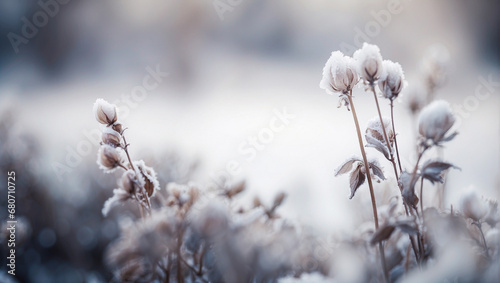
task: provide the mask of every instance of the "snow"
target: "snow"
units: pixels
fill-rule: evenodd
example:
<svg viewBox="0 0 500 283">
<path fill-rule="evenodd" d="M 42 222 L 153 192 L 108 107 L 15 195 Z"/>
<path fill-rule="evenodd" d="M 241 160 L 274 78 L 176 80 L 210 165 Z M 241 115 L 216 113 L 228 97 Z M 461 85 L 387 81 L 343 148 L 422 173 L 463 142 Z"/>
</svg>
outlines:
<svg viewBox="0 0 500 283">
<path fill-rule="evenodd" d="M 326 63 L 323 69 L 323 76 L 320 82 L 320 88 L 326 90 L 327 93 L 331 95 L 337 92 L 343 92 L 351 90 L 358 81 L 358 76 L 355 70 L 355 61 L 351 57 L 345 56 L 341 51 L 332 52 L 330 57 Z"/>
</svg>

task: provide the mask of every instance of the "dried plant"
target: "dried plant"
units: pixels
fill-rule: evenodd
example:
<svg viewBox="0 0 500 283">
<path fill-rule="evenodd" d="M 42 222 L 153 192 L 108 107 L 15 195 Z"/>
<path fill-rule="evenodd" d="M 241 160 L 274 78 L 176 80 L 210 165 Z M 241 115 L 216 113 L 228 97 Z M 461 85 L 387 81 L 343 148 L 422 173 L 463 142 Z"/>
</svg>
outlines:
<svg viewBox="0 0 500 283">
<path fill-rule="evenodd" d="M 424 180 L 428 180 L 431 184 L 441 184 L 445 182 L 445 172 L 451 168 L 460 169 L 454 165 L 439 158 L 428 158 L 425 162 L 421 161 L 431 148 L 437 148 L 441 157 L 444 144 L 454 139 L 457 135 L 457 131 L 452 131 L 455 119 L 448 103 L 442 100 L 432 101 L 436 89 L 444 83 L 446 58 L 443 48 L 429 54 L 425 60 L 425 82 L 429 85 L 423 93 L 428 95 L 425 99 L 411 98 L 410 109 L 413 115 L 419 112 L 417 144 L 417 159 L 411 170 L 403 169 L 399 152 L 394 119 L 394 101 L 407 85 L 401 65 L 387 60 L 383 60 L 378 47 L 366 43 L 350 58 L 337 51 L 333 52 L 325 67 L 320 85 L 328 94 L 339 93 L 341 102 L 352 112 L 361 152 L 363 158 L 350 157 L 336 169 L 335 177 L 350 172 L 350 180 L 351 194 L 349 198 L 353 198 L 356 191 L 367 179 L 370 192 L 375 230 L 365 230 L 360 240 L 371 245 L 378 245 L 381 272 L 373 271 L 378 280 L 387 282 L 404 278 L 408 271 L 416 267 L 421 271 L 436 254 L 436 241 L 432 235 L 436 228 L 435 219 L 429 219 L 431 212 L 439 214 L 447 223 L 459 219 L 463 221 L 469 219 L 475 230 L 466 225 L 462 231 L 467 231 L 482 252 L 488 263 L 493 267 L 495 263 L 489 253 L 492 248 L 487 245 L 487 239 L 482 228 L 486 222 L 492 230 L 491 235 L 499 235 L 495 227 L 499 217 L 496 200 L 481 201 L 475 191 L 467 193 L 461 200 L 461 213 L 451 210 L 437 210 L 431 207 L 425 208 L 423 202 Z M 398 197 L 394 196 L 389 204 L 378 207 L 374 193 L 373 179 L 387 182 L 383 171 L 377 161 L 368 162 L 353 101 L 353 89 L 358 81 L 352 80 L 338 88 L 338 80 L 360 77 L 367 91 L 373 93 L 378 116 L 369 121 L 365 133 L 366 147 L 373 147 L 392 164 L 395 182 L 389 185 L 399 188 L 403 206 L 398 205 Z M 382 116 L 376 86 L 380 89 L 380 96 L 389 100 L 390 110 L 390 118 Z M 357 70 L 357 75 L 348 75 L 353 69 Z M 416 184 L 420 182 L 420 192 L 417 192 Z M 430 105 L 424 106 L 422 101 L 428 101 Z M 373 254 L 368 247 L 365 253 Z M 370 173 L 365 169 L 370 167 Z"/>
</svg>

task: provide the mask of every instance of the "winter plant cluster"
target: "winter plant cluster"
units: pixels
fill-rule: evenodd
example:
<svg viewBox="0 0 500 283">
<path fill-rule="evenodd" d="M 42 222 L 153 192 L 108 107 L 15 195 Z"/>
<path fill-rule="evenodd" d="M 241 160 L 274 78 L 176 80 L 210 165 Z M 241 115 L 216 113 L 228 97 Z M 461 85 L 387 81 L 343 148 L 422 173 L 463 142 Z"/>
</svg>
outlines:
<svg viewBox="0 0 500 283">
<path fill-rule="evenodd" d="M 345 106 L 352 114 L 360 152 L 341 163 L 334 175 L 349 174 L 350 200 L 366 182 L 371 200 L 370 214 L 350 236 L 336 237 L 333 245 L 327 244 L 302 226 L 292 224 L 279 216 L 276 211 L 285 199 L 285 194 L 278 194 L 270 205 L 257 198 L 247 207 L 234 201 L 245 188 L 244 183 L 223 187 L 204 187 L 191 183 L 184 184 L 172 183 L 160 186 L 154 169 L 141 160 L 131 159 L 117 107 L 99 98 L 93 107 L 96 120 L 103 125 L 102 140 L 97 163 L 104 172 L 116 174 L 117 184 L 112 196 L 104 204 L 102 213 L 105 217 L 113 210 L 120 211 L 127 210 L 132 217 L 120 217 L 121 236 L 107 247 L 105 262 L 114 272 L 114 280 L 122 282 L 390 282 L 479 282 L 496 281 L 500 264 L 500 232 L 497 225 L 500 220 L 497 201 L 481 197 L 473 190 L 465 192 L 458 205 L 447 207 L 443 205 L 447 171 L 459 167 L 443 160 L 443 147 L 458 135 L 453 129 L 455 119 L 448 103 L 442 100 L 434 100 L 435 94 L 446 78 L 446 53 L 441 49 L 430 53 L 423 65 L 422 87 L 411 92 L 405 89 L 407 85 L 401 64 L 382 59 L 379 47 L 365 43 L 351 58 L 338 51 L 332 53 L 324 68 L 320 87 L 330 94 L 339 94 L 339 107 Z M 418 117 L 415 146 L 416 160 L 409 165 L 401 160 L 394 115 L 395 102 L 404 89 L 409 97 L 408 107 L 413 116 Z M 362 131 L 356 112 L 354 90 L 373 95 L 375 117 L 367 122 L 367 128 Z M 424 183 L 429 193 L 438 197 L 438 204 L 424 203 Z M 390 114 L 382 115 L 379 99 L 389 102 Z M 385 172 L 377 157 L 388 165 L 390 173 Z M 376 149 L 370 153 L 366 147 Z"/>
<path fill-rule="evenodd" d="M 449 104 L 442 100 L 432 101 L 436 90 L 445 80 L 445 53 L 442 49 L 432 49 L 423 65 L 423 90 L 410 98 L 410 109 L 414 115 L 418 114 L 417 160 L 408 168 L 403 168 L 398 146 L 398 139 L 394 119 L 394 102 L 407 85 L 401 64 L 383 59 L 377 46 L 366 43 L 350 57 L 337 50 L 332 53 L 324 68 L 320 87 L 329 94 L 339 94 L 339 107 L 345 106 L 352 114 L 358 139 L 361 157 L 354 156 L 342 163 L 336 171 L 335 176 L 350 173 L 350 198 L 354 197 L 358 189 L 367 181 L 371 199 L 374 228 L 361 237 L 369 244 L 365 251 L 377 268 L 368 271 L 365 280 L 373 277 L 377 281 L 392 282 L 402 280 L 421 282 L 434 282 L 446 279 L 455 280 L 463 274 L 441 274 L 437 271 L 432 272 L 430 266 L 434 265 L 447 244 L 452 243 L 457 246 L 446 248 L 455 249 L 465 245 L 465 250 L 470 251 L 462 256 L 471 258 L 472 271 L 464 274 L 462 280 L 469 282 L 486 281 L 498 279 L 499 259 L 499 231 L 496 226 L 500 218 L 495 200 L 480 198 L 473 189 L 463 195 L 458 209 L 440 207 L 424 206 L 424 181 L 439 185 L 438 190 L 444 191 L 447 170 L 458 167 L 431 155 L 434 148 L 441 157 L 443 146 L 455 138 L 458 133 L 452 130 L 455 120 Z M 357 84 L 363 85 L 366 93 L 372 94 L 377 115 L 369 121 L 363 136 L 358 120 L 354 103 L 353 90 Z M 376 203 L 374 182 L 388 182 L 389 187 L 398 188 L 400 194 L 394 195 L 384 206 Z M 377 159 L 369 159 L 365 147 L 374 148 L 389 164 L 394 178 L 387 178 Z M 390 106 L 390 116 L 383 116 L 379 104 L 379 96 L 387 100 Z M 421 271 L 420 277 L 410 276 L 413 270 Z M 370 246 L 377 246 L 375 254 Z M 485 229 L 489 232 L 485 238 Z"/>
<path fill-rule="evenodd" d="M 119 282 L 275 282 L 280 277 L 318 271 L 321 267 L 316 264 L 312 265 L 308 264 L 318 243 L 308 239 L 308 235 L 300 232 L 298 227 L 281 218 L 276 211 L 287 196 L 283 193 L 278 194 L 271 204 L 265 204 L 257 197 L 249 207 L 237 206 L 232 200 L 245 190 L 245 183 L 222 188 L 201 188 L 191 183 L 185 184 L 169 183 L 161 190 L 154 170 L 141 160 L 132 161 L 124 133 L 126 129 L 118 120 L 117 107 L 99 98 L 94 105 L 95 118 L 103 125 L 101 148 L 98 153 L 97 164 L 106 173 L 121 171 L 111 198 L 104 203 L 102 214 L 106 217 L 114 207 L 121 206 L 127 202 L 135 203 L 140 216 L 135 219 L 127 218 L 120 220 L 121 237 L 109 246 L 104 260 L 114 271 L 115 280 Z"/>
</svg>

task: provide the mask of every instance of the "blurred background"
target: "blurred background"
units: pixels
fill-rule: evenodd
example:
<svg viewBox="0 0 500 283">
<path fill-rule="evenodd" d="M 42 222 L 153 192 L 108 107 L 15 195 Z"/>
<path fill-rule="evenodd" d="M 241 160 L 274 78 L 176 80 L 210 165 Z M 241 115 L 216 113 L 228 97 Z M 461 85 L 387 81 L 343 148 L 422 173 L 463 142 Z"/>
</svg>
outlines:
<svg viewBox="0 0 500 283">
<path fill-rule="evenodd" d="M 453 205 L 464 188 L 473 186 L 487 197 L 499 197 L 500 133 L 499 94 L 500 84 L 500 1 L 381 1 L 312 0 L 308 1 L 221 0 L 55 1 L 2 0 L 0 4 L 0 163 L 2 179 L 12 170 L 16 171 L 17 216 L 19 220 L 17 279 L 21 282 L 106 282 L 112 275 L 102 263 L 102 254 L 108 243 L 118 237 L 117 216 L 127 211 L 118 209 L 106 219 L 100 213 L 105 199 L 112 195 L 116 177 L 102 173 L 96 166 L 98 124 L 91 110 L 96 98 L 104 98 L 120 107 L 119 119 L 127 128 L 127 138 L 133 159 L 143 159 L 158 172 L 162 187 L 172 181 L 184 183 L 190 180 L 207 187 L 246 180 L 248 187 L 241 200 L 242 204 L 257 196 L 267 203 L 281 190 L 289 195 L 279 213 L 293 221 L 310 225 L 320 233 L 345 233 L 357 225 L 356 216 L 360 206 L 369 206 L 366 186 L 362 186 L 353 200 L 349 200 L 348 176 L 334 178 L 334 171 L 342 161 L 359 152 L 352 115 L 343 108 L 337 109 L 337 97 L 328 95 L 318 87 L 323 67 L 331 52 L 339 49 L 350 56 L 365 41 L 379 45 L 383 58 L 401 63 L 409 86 L 396 104 L 395 120 L 404 167 L 410 168 L 414 159 L 416 128 L 409 106 L 410 91 L 422 85 L 426 57 L 436 46 L 447 51 L 446 80 L 435 93 L 435 98 L 448 100 L 457 112 L 459 136 L 443 149 L 444 158 L 462 169 L 449 172 L 446 187 L 445 207 Z M 354 92 L 362 128 L 376 113 L 372 97 L 359 88 Z M 380 189 L 394 183 L 389 163 L 373 150 L 368 150 L 369 156 L 379 158 L 390 181 L 377 185 Z M 2 186 L 1 218 L 6 219 L 6 188 Z M 436 203 L 436 194 L 427 193 L 426 204 Z M 269 127 L 274 119 L 282 122 L 278 132 Z M 383 111 L 388 114 L 388 101 L 382 101 Z M 227 172 L 236 163 L 238 173 Z M 426 184 L 428 191 L 439 188 Z M 3 240 L 2 255 L 7 246 Z"/>
</svg>

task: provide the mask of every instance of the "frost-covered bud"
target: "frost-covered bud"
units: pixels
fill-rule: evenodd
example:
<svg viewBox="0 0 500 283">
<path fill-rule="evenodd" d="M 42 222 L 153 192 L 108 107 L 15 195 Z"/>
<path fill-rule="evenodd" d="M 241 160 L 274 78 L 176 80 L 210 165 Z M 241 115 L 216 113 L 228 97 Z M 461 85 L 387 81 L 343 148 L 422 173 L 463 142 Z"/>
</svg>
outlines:
<svg viewBox="0 0 500 283">
<path fill-rule="evenodd" d="M 115 147 L 119 146 L 121 143 L 121 138 L 120 134 L 111 128 L 110 127 L 106 127 L 103 132 L 102 135 L 102 142 L 105 144 L 111 145 Z"/>
<path fill-rule="evenodd" d="M 133 194 L 135 190 L 136 175 L 134 171 L 133 170 L 129 170 L 125 172 L 124 172 L 121 178 L 119 179 L 118 184 L 122 189 L 130 194 Z"/>
<path fill-rule="evenodd" d="M 383 63 L 382 58 L 379 47 L 375 45 L 369 44 L 365 42 L 362 47 L 353 54 L 353 58 L 356 60 L 357 68 L 359 74 L 364 81 L 370 84 L 374 84 L 378 80 L 382 74 L 383 68 Z"/>
<path fill-rule="evenodd" d="M 115 105 L 110 103 L 103 99 L 97 99 L 95 103 L 94 104 L 93 110 L 96 118 L 99 123 L 103 124 L 110 125 L 116 122 L 117 120 L 117 110 Z"/>
<path fill-rule="evenodd" d="M 459 205 L 460 209 L 465 217 L 470 218 L 475 221 L 479 221 L 486 215 L 488 211 L 486 206 L 486 202 L 482 200 L 477 194 L 474 188 L 468 188 L 461 196 Z"/>
<path fill-rule="evenodd" d="M 421 112 L 419 116 L 419 133 L 425 138 L 431 140 L 436 144 L 442 141 L 448 141 L 452 139 L 455 135 L 455 134 L 445 137 L 446 133 L 448 132 L 455 122 L 455 118 L 450 107 L 449 103 L 443 100 L 438 100 L 433 102 L 424 108 Z"/>
<path fill-rule="evenodd" d="M 343 93 L 348 93 L 357 83 L 359 79 L 356 71 L 355 64 L 354 60 L 350 57 L 346 56 L 340 51 L 332 52 L 331 56 L 326 63 L 323 69 L 323 75 L 322 79 L 320 83 L 320 88 L 325 90 L 329 94 L 331 95 L 338 92 Z"/>
<path fill-rule="evenodd" d="M 405 77 L 401 66 L 399 63 L 395 63 L 389 60 L 383 60 L 383 71 L 381 76 L 378 82 L 380 90 L 381 90 L 385 98 L 392 100 L 398 97 L 399 94 L 406 85 Z"/>
<path fill-rule="evenodd" d="M 105 144 L 100 147 L 98 154 L 98 158 L 97 163 L 101 169 L 105 171 L 106 172 L 110 172 L 112 171 L 120 165 L 123 161 L 121 153 L 118 149 L 113 147 L 113 146 L 106 144 Z"/>
</svg>

